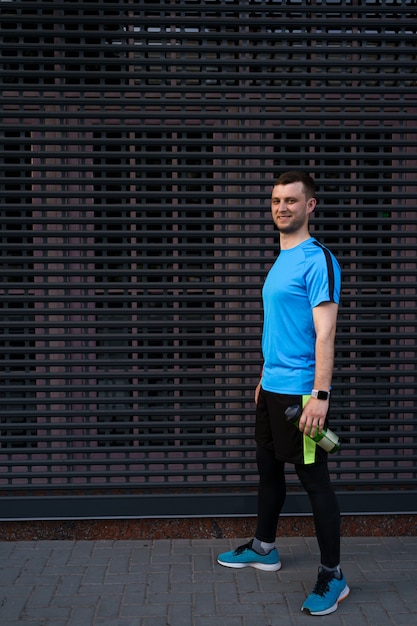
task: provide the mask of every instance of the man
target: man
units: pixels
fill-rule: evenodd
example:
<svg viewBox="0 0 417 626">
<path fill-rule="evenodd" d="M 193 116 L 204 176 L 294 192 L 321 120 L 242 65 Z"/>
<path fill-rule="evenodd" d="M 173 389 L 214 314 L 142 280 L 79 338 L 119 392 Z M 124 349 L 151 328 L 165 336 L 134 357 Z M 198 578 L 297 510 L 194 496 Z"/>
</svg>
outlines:
<svg viewBox="0 0 417 626">
<path fill-rule="evenodd" d="M 281 564 L 275 541 L 279 516 L 286 497 L 285 462 L 292 463 L 299 478 L 310 499 L 321 558 L 317 581 L 312 592 L 302 606 L 301 610 L 312 615 L 326 615 L 336 610 L 340 601 L 347 597 L 349 590 L 340 567 L 340 513 L 337 499 L 330 482 L 326 452 L 309 437 L 321 432 L 327 423 L 334 358 L 334 344 L 341 278 L 340 268 L 332 253 L 309 234 L 309 218 L 316 206 L 314 181 L 307 173 L 291 171 L 281 175 L 273 186 L 271 205 L 272 216 L 280 234 L 280 254 L 268 274 L 263 288 L 264 322 L 262 345 L 264 364 L 260 382 L 255 391 L 256 413 L 255 436 L 257 446 L 256 455 L 259 477 L 257 526 L 254 538 L 247 544 L 218 556 L 218 562 L 226 567 L 239 568 L 249 566 L 268 571 L 278 571 Z M 297 428 L 285 419 L 285 408 L 298 403 L 303 409 Z"/>
</svg>

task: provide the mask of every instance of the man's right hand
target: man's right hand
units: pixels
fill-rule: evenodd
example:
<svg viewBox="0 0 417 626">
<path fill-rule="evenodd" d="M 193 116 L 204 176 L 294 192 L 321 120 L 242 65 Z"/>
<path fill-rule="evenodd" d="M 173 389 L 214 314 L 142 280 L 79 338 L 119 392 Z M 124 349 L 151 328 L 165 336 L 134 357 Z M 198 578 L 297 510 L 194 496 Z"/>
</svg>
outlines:
<svg viewBox="0 0 417 626">
<path fill-rule="evenodd" d="M 255 390 L 255 404 L 259 403 L 258 402 L 259 395 L 261 387 L 261 382 L 259 382 Z"/>
</svg>

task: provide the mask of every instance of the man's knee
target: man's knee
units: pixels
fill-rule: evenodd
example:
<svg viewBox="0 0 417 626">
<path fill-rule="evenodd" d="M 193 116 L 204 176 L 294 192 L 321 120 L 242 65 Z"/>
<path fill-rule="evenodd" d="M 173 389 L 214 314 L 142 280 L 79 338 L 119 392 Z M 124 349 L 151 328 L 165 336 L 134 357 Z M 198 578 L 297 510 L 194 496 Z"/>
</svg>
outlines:
<svg viewBox="0 0 417 626">
<path fill-rule="evenodd" d="M 277 471 L 280 471 L 281 467 L 281 463 L 275 458 L 275 454 L 273 450 L 263 446 L 257 445 L 256 452 L 256 458 L 258 470 L 261 475 L 273 473 L 275 476 Z"/>
</svg>

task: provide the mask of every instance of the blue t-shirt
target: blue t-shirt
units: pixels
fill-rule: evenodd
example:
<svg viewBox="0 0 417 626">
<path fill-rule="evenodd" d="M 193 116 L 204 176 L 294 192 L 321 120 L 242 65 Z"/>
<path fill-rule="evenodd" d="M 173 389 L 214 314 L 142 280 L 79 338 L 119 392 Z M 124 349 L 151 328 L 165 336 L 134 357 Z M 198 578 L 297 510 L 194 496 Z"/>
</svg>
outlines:
<svg viewBox="0 0 417 626">
<path fill-rule="evenodd" d="M 310 238 L 292 249 L 282 250 L 268 274 L 262 291 L 264 311 L 264 322 L 262 344 L 264 367 L 262 378 L 262 387 L 268 391 L 285 394 L 305 395 L 310 394 L 313 387 L 315 371 L 315 346 L 316 336 L 314 327 L 312 309 L 325 301 L 339 303 L 341 278 L 340 266 L 332 253 L 314 238 Z"/>
</svg>

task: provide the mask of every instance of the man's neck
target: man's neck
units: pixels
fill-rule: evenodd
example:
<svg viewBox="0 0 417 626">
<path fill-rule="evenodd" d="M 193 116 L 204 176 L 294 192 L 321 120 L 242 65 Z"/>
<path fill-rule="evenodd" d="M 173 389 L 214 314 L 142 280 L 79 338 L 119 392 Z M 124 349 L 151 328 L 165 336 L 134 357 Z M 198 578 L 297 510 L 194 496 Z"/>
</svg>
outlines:
<svg viewBox="0 0 417 626">
<path fill-rule="evenodd" d="M 290 234 L 280 233 L 280 246 L 281 250 L 286 250 L 291 249 L 297 246 L 307 240 L 311 238 L 310 232 L 304 232 L 302 233 L 296 233 Z"/>
</svg>

